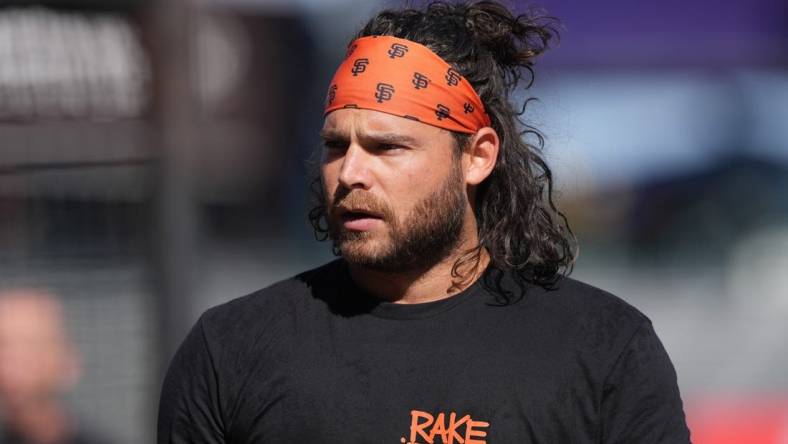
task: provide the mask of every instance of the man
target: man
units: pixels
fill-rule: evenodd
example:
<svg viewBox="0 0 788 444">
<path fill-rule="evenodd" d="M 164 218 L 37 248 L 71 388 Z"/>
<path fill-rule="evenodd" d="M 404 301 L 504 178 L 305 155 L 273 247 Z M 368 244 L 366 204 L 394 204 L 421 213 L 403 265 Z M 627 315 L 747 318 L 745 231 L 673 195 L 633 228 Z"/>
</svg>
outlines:
<svg viewBox="0 0 788 444">
<path fill-rule="evenodd" d="M 91 441 L 81 434 L 61 403 L 60 397 L 77 382 L 80 371 L 79 361 L 76 350 L 67 337 L 63 323 L 62 309 L 57 299 L 47 292 L 31 289 L 0 290 L 0 444 L 85 444 Z"/>
<path fill-rule="evenodd" d="M 410 444 L 553 443 L 687 443 L 689 439 L 673 368 L 647 317 L 616 297 L 563 276 L 573 261 L 572 235 L 552 202 L 552 180 L 546 163 L 520 137 L 516 112 L 508 100 L 523 68 L 530 71 L 533 58 L 544 50 L 552 32 L 535 18 L 514 15 L 494 2 L 467 5 L 431 4 L 421 10 L 383 11 L 371 20 L 354 39 L 327 92 L 320 180 L 322 203 L 309 214 L 317 231 L 333 241 L 338 260 L 206 312 L 194 328 L 172 362 L 162 393 L 159 421 L 159 443 L 406 443 Z"/>
</svg>

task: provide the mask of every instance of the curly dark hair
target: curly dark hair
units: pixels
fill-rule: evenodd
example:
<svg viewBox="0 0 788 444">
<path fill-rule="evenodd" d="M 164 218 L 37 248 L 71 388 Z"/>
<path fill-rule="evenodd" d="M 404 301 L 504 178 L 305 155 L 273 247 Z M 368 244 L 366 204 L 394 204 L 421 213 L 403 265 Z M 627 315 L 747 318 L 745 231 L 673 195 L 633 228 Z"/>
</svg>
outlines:
<svg viewBox="0 0 788 444">
<path fill-rule="evenodd" d="M 457 4 L 435 1 L 422 8 L 382 11 L 370 20 L 353 39 L 375 35 L 387 35 L 406 39 L 425 45 L 460 72 L 472 85 L 480 97 L 500 139 L 500 149 L 496 164 L 491 174 L 477 189 L 475 214 L 478 227 L 479 245 L 465 252 L 453 266 L 452 276 L 456 285 L 462 285 L 476 274 L 484 248 L 489 253 L 491 265 L 485 274 L 485 282 L 506 296 L 501 282 L 506 271 L 511 271 L 522 289 L 527 281 L 544 287 L 551 287 L 560 276 L 570 274 L 576 255 L 576 242 L 565 216 L 555 206 L 552 172 L 541 155 L 545 140 L 539 131 L 521 120 L 526 106 L 532 99 L 525 99 L 521 107 L 511 103 L 511 96 L 526 74 L 525 89 L 529 88 L 534 81 L 533 60 L 548 48 L 550 41 L 558 37 L 555 19 L 535 11 L 515 16 L 505 7 L 491 0 Z M 328 238 L 325 207 L 318 177 L 311 186 L 319 199 L 309 216 L 318 238 L 324 240 Z M 458 151 L 463 150 L 471 138 L 468 134 L 453 133 Z"/>
</svg>

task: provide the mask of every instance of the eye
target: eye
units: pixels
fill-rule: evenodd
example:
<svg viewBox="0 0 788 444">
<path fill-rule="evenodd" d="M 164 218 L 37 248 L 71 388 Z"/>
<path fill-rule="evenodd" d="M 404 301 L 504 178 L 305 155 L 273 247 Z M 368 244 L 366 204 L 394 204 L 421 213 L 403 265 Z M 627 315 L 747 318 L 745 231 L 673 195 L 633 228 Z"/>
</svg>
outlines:
<svg viewBox="0 0 788 444">
<path fill-rule="evenodd" d="M 382 143 L 377 145 L 377 149 L 383 151 L 391 151 L 404 148 L 404 146 L 390 143 Z"/>
<path fill-rule="evenodd" d="M 323 143 L 323 147 L 329 151 L 336 151 L 348 149 L 347 148 L 348 143 L 340 140 L 325 140 Z"/>
</svg>

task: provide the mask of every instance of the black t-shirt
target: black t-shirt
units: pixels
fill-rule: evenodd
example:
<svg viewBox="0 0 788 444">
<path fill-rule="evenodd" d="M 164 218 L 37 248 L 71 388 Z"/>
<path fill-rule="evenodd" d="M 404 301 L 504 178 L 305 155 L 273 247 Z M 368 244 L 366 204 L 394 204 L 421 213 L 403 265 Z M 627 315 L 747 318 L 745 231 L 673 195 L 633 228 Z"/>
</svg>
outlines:
<svg viewBox="0 0 788 444">
<path fill-rule="evenodd" d="M 503 281 L 509 290 L 522 295 L 505 303 L 480 280 L 461 293 L 439 301 L 412 305 L 378 302 L 354 285 L 341 259 L 207 311 L 193 328 L 170 365 L 161 396 L 158 427 L 158 444 L 213 443 L 429 444 L 600 443 L 685 443 L 690 442 L 673 367 L 648 318 L 613 295 L 565 277 L 551 291 L 532 285 L 520 294 L 510 277 Z"/>
</svg>

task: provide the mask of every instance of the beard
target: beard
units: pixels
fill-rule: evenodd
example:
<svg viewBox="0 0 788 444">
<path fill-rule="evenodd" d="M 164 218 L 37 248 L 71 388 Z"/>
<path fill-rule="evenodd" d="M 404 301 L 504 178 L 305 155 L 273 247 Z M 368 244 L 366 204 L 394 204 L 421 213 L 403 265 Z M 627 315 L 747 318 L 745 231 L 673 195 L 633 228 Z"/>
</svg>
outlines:
<svg viewBox="0 0 788 444">
<path fill-rule="evenodd" d="M 326 197 L 327 218 L 329 233 L 335 248 L 349 263 L 374 270 L 388 272 L 401 272 L 427 269 L 449 256 L 457 248 L 464 224 L 465 199 L 460 166 L 456 164 L 446 179 L 437 190 L 420 200 L 406 216 L 400 220 L 388 204 L 366 191 L 338 189 L 333 199 Z M 337 211 L 339 205 L 352 208 L 361 208 L 380 215 L 387 228 L 386 233 L 348 230 L 344 227 Z"/>
</svg>

